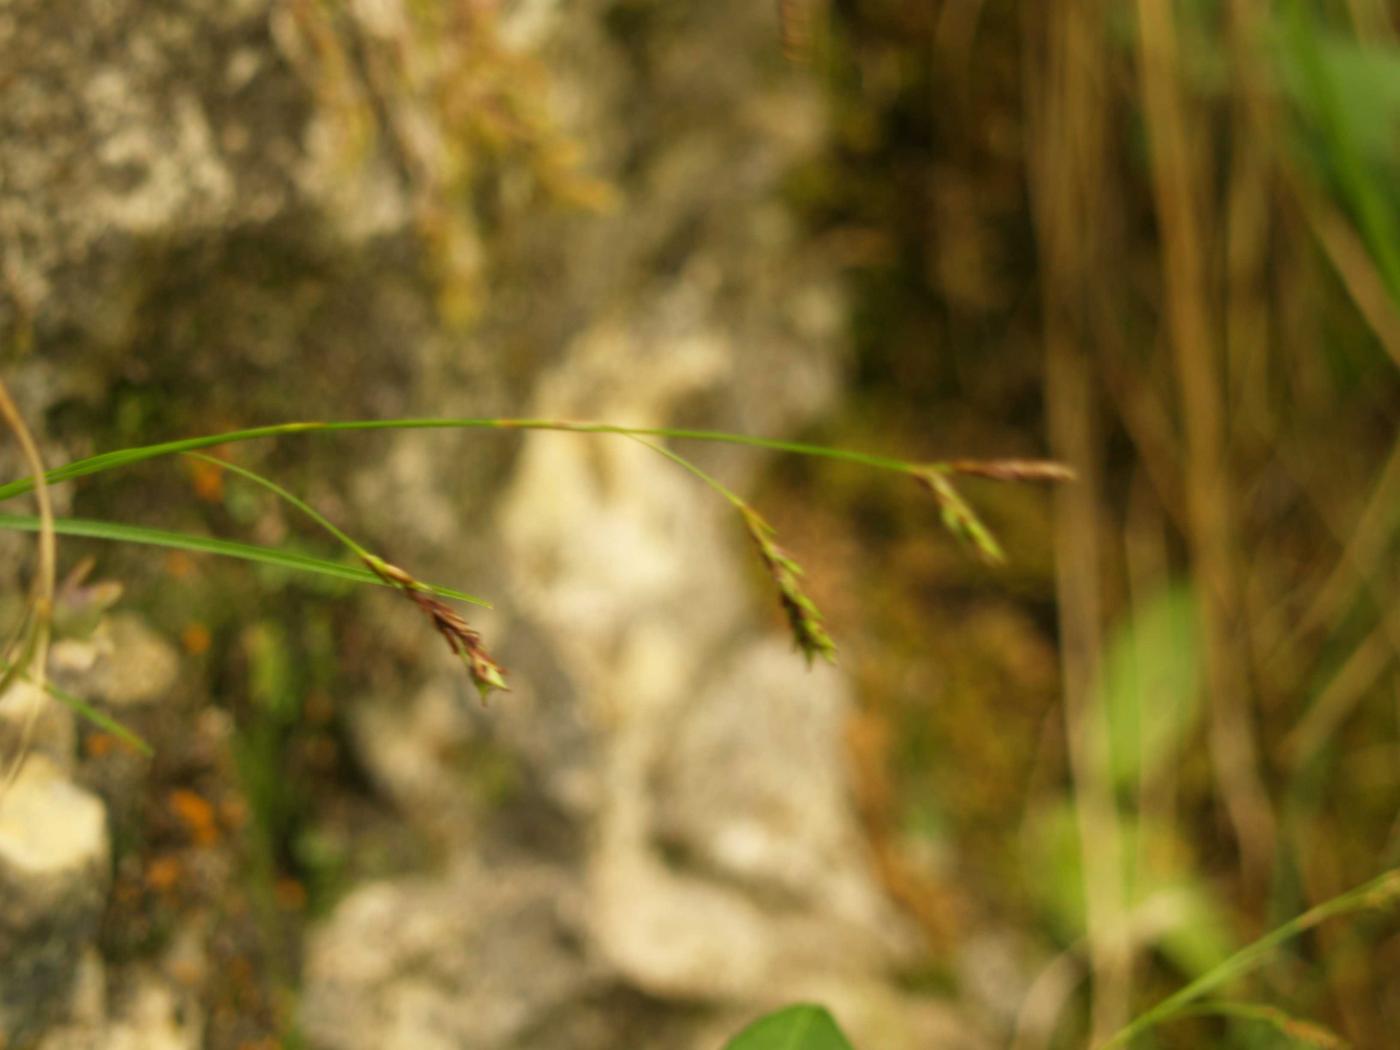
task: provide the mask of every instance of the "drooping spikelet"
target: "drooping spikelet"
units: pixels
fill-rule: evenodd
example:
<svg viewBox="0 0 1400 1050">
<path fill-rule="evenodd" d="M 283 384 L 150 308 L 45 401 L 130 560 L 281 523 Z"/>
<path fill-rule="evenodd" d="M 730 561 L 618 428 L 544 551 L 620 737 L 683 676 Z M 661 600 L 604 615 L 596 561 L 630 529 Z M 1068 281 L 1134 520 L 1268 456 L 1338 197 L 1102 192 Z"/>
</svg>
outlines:
<svg viewBox="0 0 1400 1050">
<path fill-rule="evenodd" d="M 493 690 L 508 691 L 503 669 L 487 652 L 480 636 L 457 612 L 426 589 L 423 584 L 401 568 L 371 554 L 364 559 L 369 568 L 384 580 L 397 588 L 425 614 L 456 656 L 462 659 L 484 703 Z"/>
<path fill-rule="evenodd" d="M 998 565 L 1005 561 L 1004 552 L 995 537 L 953 485 L 949 477 L 948 465 L 937 465 L 920 469 L 914 475 L 921 485 L 932 493 L 940 508 L 943 525 L 955 536 L 971 544 L 987 562 Z"/>
<path fill-rule="evenodd" d="M 777 586 L 780 602 L 786 616 L 797 647 L 802 651 L 809 665 L 818 656 L 829 662 L 835 662 L 836 647 L 822 624 L 823 617 L 816 605 L 800 587 L 801 567 L 775 541 L 775 529 L 748 505 L 740 505 L 739 509 L 749 533 L 756 545 L 765 567 Z"/>
</svg>

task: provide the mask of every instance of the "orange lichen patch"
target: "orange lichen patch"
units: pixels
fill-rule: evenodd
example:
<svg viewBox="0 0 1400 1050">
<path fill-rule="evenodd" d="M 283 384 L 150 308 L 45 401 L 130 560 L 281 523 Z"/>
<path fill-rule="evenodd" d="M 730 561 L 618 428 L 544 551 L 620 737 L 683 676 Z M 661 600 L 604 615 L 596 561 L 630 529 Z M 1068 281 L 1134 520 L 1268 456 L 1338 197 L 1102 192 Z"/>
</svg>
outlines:
<svg viewBox="0 0 1400 1050">
<path fill-rule="evenodd" d="M 139 755 L 145 753 L 131 741 L 105 732 L 98 731 L 90 734 L 83 740 L 83 749 L 86 757 L 96 759 L 102 759 L 117 751 Z"/>
<path fill-rule="evenodd" d="M 203 460 L 185 458 L 185 467 L 189 474 L 197 497 L 204 501 L 214 503 L 222 502 L 224 490 L 223 486 L 224 472 L 220 467 Z M 211 454 L 218 455 L 218 450 L 211 450 Z"/>
<path fill-rule="evenodd" d="M 172 551 L 166 554 L 164 562 L 167 573 L 177 579 L 182 579 L 191 575 L 195 568 L 194 559 L 187 553 L 180 551 Z"/>
<path fill-rule="evenodd" d="M 300 881 L 289 877 L 284 877 L 277 880 L 274 887 L 274 892 L 278 905 L 283 909 L 289 911 L 299 911 L 305 907 L 307 898 L 306 889 Z"/>
<path fill-rule="evenodd" d="M 242 799 L 235 797 L 224 799 L 219 805 L 218 812 L 223 824 L 227 828 L 236 830 L 244 826 L 248 819 L 248 807 Z"/>
<path fill-rule="evenodd" d="M 110 734 L 102 732 L 94 732 L 86 737 L 83 743 L 84 752 L 88 758 L 100 759 L 112 752 L 118 740 Z"/>
<path fill-rule="evenodd" d="M 209 650 L 212 640 L 210 632 L 206 626 L 197 622 L 192 622 L 184 627 L 181 633 L 181 642 L 185 650 L 192 655 L 201 655 Z"/>
<path fill-rule="evenodd" d="M 179 882 L 183 869 L 177 857 L 170 855 L 162 855 L 151 859 L 146 865 L 144 875 L 146 885 L 152 890 L 158 892 L 167 892 Z"/>
<path fill-rule="evenodd" d="M 167 962 L 165 968 L 166 973 L 176 982 L 186 988 L 198 988 L 202 983 L 206 975 L 205 967 L 203 961 L 185 957 L 178 957 Z"/>
<path fill-rule="evenodd" d="M 202 846 L 209 846 L 218 840 L 219 834 L 215 811 L 212 805 L 200 795 L 185 789 L 174 789 L 167 798 L 171 808 L 187 827 L 196 843 Z"/>
</svg>

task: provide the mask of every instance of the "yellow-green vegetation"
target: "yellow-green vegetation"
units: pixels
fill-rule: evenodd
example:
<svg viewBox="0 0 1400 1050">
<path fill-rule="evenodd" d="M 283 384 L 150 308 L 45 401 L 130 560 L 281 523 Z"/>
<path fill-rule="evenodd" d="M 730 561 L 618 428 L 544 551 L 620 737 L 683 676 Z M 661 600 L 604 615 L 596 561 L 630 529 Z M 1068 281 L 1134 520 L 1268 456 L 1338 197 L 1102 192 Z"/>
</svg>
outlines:
<svg viewBox="0 0 1400 1050">
<path fill-rule="evenodd" d="M 1081 479 L 1043 502 L 1024 492 L 967 492 L 1013 553 L 1002 586 L 919 545 L 923 526 L 902 501 L 859 480 L 814 488 L 805 469 L 777 467 L 769 511 L 786 536 L 847 535 L 806 554 L 814 595 L 841 594 L 832 629 L 856 652 L 867 703 L 855 749 L 887 881 L 938 938 L 945 959 L 990 916 L 1012 916 L 1039 944 L 1015 1030 L 1019 1046 L 1100 1044 L 1179 986 L 1232 999 L 1145 1014 L 1168 1024 L 1139 1039 L 1142 1022 L 1117 1038 L 1138 1046 L 1259 1046 L 1270 1028 L 1290 1045 L 1385 1045 L 1394 1026 L 1394 919 L 1353 915 L 1299 942 L 1273 938 L 1245 975 L 1223 963 L 1261 933 L 1364 884 L 1400 860 L 1394 704 L 1400 632 L 1395 610 L 1400 492 L 1400 195 L 1400 41 L 1392 9 L 1373 3 L 1185 4 L 1140 0 L 1130 4 L 1047 2 L 1012 11 L 907 2 L 825 5 L 811 68 L 827 85 L 836 122 L 830 154 L 790 174 L 789 197 L 847 260 L 854 296 L 855 396 L 821 436 L 838 444 L 896 432 L 900 447 L 1036 450 L 1042 433 Z"/>
</svg>

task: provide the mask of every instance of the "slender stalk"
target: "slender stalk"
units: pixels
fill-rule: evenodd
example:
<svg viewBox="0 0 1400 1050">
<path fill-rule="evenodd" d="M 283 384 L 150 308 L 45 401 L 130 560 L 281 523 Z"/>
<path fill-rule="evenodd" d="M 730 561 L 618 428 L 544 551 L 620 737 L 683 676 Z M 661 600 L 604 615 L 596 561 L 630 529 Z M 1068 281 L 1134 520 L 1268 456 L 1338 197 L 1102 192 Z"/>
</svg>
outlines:
<svg viewBox="0 0 1400 1050">
<path fill-rule="evenodd" d="M 1236 512 L 1233 505 L 1236 485 L 1230 471 L 1231 419 L 1222 384 L 1216 334 L 1218 323 L 1209 293 L 1207 262 L 1216 256 L 1207 177 L 1192 146 L 1202 127 L 1182 87 L 1175 7 L 1166 0 L 1137 0 L 1138 64 L 1156 210 L 1160 222 L 1165 330 L 1172 346 L 1184 431 L 1188 535 L 1202 598 L 1200 633 L 1203 644 L 1209 720 L 1208 743 L 1216 778 L 1239 850 L 1241 874 L 1248 892 L 1258 894 L 1267 886 L 1276 847 L 1276 818 L 1262 775 L 1247 676 L 1241 662 L 1241 621 Z"/>
<path fill-rule="evenodd" d="M 315 522 L 337 539 L 354 554 L 363 560 L 371 556 L 369 551 L 308 504 L 272 480 L 239 465 L 195 452 L 186 452 L 187 457 L 226 470 L 271 492 Z"/>
<path fill-rule="evenodd" d="M 45 474 L 36 466 L 34 476 L 0 487 L 0 501 L 40 487 L 124 467 L 162 456 L 180 454 L 221 467 L 267 489 L 308 516 L 353 552 L 380 582 L 399 588 L 427 615 L 455 654 L 464 660 L 484 699 L 491 690 L 506 688 L 502 668 L 486 653 L 478 633 L 433 595 L 448 592 L 423 583 L 399 567 L 377 557 L 292 493 L 250 470 L 199 454 L 200 448 L 295 434 L 349 431 L 439 429 L 534 430 L 623 436 L 642 442 L 703 481 L 738 510 L 777 588 L 797 643 L 810 663 L 815 656 L 834 660 L 835 647 L 822 624 L 822 615 L 800 586 L 801 568 L 775 541 L 773 528 L 740 497 L 682 456 L 648 439 L 657 438 L 718 442 L 837 460 L 911 476 L 932 487 L 943 508 L 944 522 L 954 533 L 973 540 L 983 552 L 999 552 L 994 540 L 959 496 L 953 514 L 949 507 L 950 474 L 967 474 L 1001 481 L 1068 480 L 1071 473 L 1058 464 L 1021 460 L 980 461 L 964 460 L 920 464 L 868 453 L 718 431 L 663 427 L 630 427 L 607 423 L 537 419 L 491 418 L 402 419 L 283 423 L 127 448 L 80 459 Z M 240 556 L 288 562 L 279 552 L 257 551 L 240 544 Z M 168 533 L 157 540 L 149 529 L 144 541 L 189 546 L 190 538 L 175 540 Z M 0 515 L 0 524 L 17 524 L 20 517 Z M 215 544 L 200 540 L 203 549 L 212 550 Z M 106 538 L 117 538 L 113 529 L 105 529 Z"/>
<path fill-rule="evenodd" d="M 1158 1024 L 1183 1013 L 1198 999 L 1229 981 L 1247 974 L 1260 966 L 1278 946 L 1330 919 L 1357 912 L 1390 906 L 1400 900 L 1400 869 L 1392 869 L 1360 886 L 1320 904 L 1287 922 L 1250 944 L 1135 1019 L 1100 1046 L 1098 1050 L 1107 1050 L 1128 1044 L 1132 1039 Z"/>
<path fill-rule="evenodd" d="M 1120 203 L 1104 197 L 1115 193 L 1112 118 L 1102 78 L 1110 46 L 1103 34 L 1111 1 L 1055 0 L 1024 8 L 1045 20 L 1033 35 L 1044 42 L 1031 99 L 1032 188 L 1041 265 L 1045 347 L 1045 399 L 1050 449 L 1079 472 L 1083 484 L 1056 492 L 1052 519 L 1063 723 L 1079 847 L 1086 962 L 1091 981 L 1090 1028 L 1092 1039 L 1105 1038 L 1128 1018 L 1134 952 L 1128 939 L 1121 822 L 1107 766 L 1107 724 L 1094 675 L 1102 648 L 1105 524 L 1102 512 L 1102 451 L 1096 382 L 1104 360 L 1113 361 L 1117 347 L 1105 339 L 1111 252 L 1109 227 L 1098 219 Z"/>
<path fill-rule="evenodd" d="M 778 591 L 779 599 L 797 647 L 802 651 L 809 665 L 817 656 L 830 662 L 835 662 L 836 647 L 825 629 L 821 612 L 799 584 L 804 571 L 793 558 L 775 542 L 775 529 L 746 501 L 701 468 L 668 448 L 635 435 L 629 435 L 642 444 L 675 463 L 696 477 L 729 502 L 737 511 Z"/>
<path fill-rule="evenodd" d="M 909 474 L 919 469 L 921 465 L 899 459 L 857 451 L 718 431 L 662 427 L 630 427 L 598 422 L 534 419 L 491 418 L 407 418 L 399 419 L 283 423 L 126 448 L 79 459 L 48 472 L 46 479 L 50 485 L 168 455 L 190 452 L 219 445 L 299 434 L 384 430 L 451 429 L 532 430 L 666 438 L 738 445 L 842 461 L 891 472 Z M 34 489 L 33 477 L 0 486 L 0 500 L 16 497 Z"/>
<path fill-rule="evenodd" d="M 187 456 L 226 469 L 270 491 L 306 515 L 341 541 L 381 582 L 399 589 L 424 613 L 447 642 L 453 654 L 461 659 L 478 688 L 483 704 L 493 690 L 508 690 L 503 670 L 487 652 L 478 633 L 452 609 L 431 596 L 436 589 L 420 581 L 404 570 L 375 555 L 350 537 L 308 504 L 276 483 L 248 469 L 194 452 L 186 452 Z"/>
<path fill-rule="evenodd" d="M 667 447 L 640 437 L 636 437 L 637 442 L 672 461 L 704 483 L 738 510 L 743 512 L 751 509 L 748 503 L 726 486 L 700 467 Z"/>
<path fill-rule="evenodd" d="M 13 434 L 36 481 L 31 484 L 38 509 L 38 570 L 34 581 L 19 658 L 6 668 L 0 678 L 0 696 L 16 675 L 24 674 L 43 692 L 46 682 L 47 654 L 56 579 L 56 543 L 53 512 L 40 454 L 32 435 L 15 405 L 4 383 L 0 380 L 0 415 Z M 8 788 L 22 768 L 39 710 L 39 702 L 30 705 L 22 726 L 13 762 L 0 776 L 0 793 Z"/>
</svg>

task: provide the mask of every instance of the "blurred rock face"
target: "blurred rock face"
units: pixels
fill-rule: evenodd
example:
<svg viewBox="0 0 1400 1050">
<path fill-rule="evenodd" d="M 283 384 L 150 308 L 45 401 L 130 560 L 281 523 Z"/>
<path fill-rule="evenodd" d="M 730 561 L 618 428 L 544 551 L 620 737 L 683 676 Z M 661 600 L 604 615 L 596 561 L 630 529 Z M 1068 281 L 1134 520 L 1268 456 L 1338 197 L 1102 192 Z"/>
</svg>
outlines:
<svg viewBox="0 0 1400 1050">
<path fill-rule="evenodd" d="M 841 303 L 776 196 L 781 177 L 823 134 L 813 90 L 783 64 L 772 12 L 764 5 L 603 2 L 463 5 L 455 44 L 422 28 L 397 0 L 350 4 L 329 14 L 295 3 L 51 4 L 32 0 L 0 11 L 0 66 L 11 72 L 3 131 L 4 335 L 33 337 L 15 384 L 34 418 L 58 401 L 101 407 L 119 382 L 209 401 L 183 421 L 350 415 L 543 415 L 784 433 L 831 398 Z M 907 933 L 874 888 L 845 798 L 840 734 L 849 696 L 839 671 L 806 669 L 744 582 L 745 539 L 724 504 L 650 449 L 625 439 L 532 434 L 509 460 L 490 436 L 412 433 L 316 452 L 353 532 L 394 538 L 393 557 L 426 578 L 484 578 L 501 612 L 479 623 L 512 673 L 513 690 L 484 713 L 466 705 L 461 673 L 430 636 L 383 625 L 384 605 L 365 606 L 372 639 L 414 648 L 416 670 L 344 698 L 359 759 L 380 792 L 442 855 L 441 869 L 354 888 L 307 941 L 299 1023 L 311 1045 L 326 1048 L 708 1046 L 753 1010 L 795 997 L 825 997 L 870 1047 L 960 1046 L 964 1037 L 937 1006 L 905 1002 L 881 981 L 908 948 Z M 38 796 L 66 799 L 89 829 L 45 891 L 82 898 L 42 948 L 6 910 L 7 966 L 76 973 L 100 896 L 106 843 L 92 800 L 34 762 L 3 812 L 24 814 Z M 487 741 L 518 764 L 523 799 L 495 813 L 443 755 L 449 742 Z M 523 60 L 539 73 L 534 104 L 560 126 L 540 133 L 491 72 L 511 81 Z M 566 206 L 581 177 L 551 151 L 574 142 L 610 191 Z M 170 1023 L 161 984 L 133 979 L 129 1009 Z M 704 465 L 742 487 L 746 458 L 703 449 Z M 494 157 L 488 117 L 505 99 L 511 107 L 499 132 L 518 156 Z"/>
<path fill-rule="evenodd" d="M 99 799 L 71 783 L 48 757 L 33 755 L 0 797 L 0 1029 L 17 1040 L 33 1037 L 56 1018 L 72 983 L 74 963 L 84 946 L 94 937 L 108 881 L 109 849 L 105 815 Z"/>
</svg>

